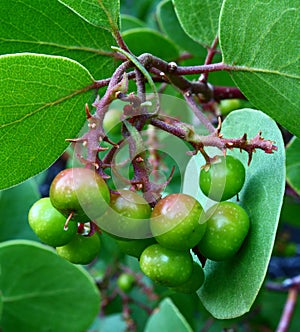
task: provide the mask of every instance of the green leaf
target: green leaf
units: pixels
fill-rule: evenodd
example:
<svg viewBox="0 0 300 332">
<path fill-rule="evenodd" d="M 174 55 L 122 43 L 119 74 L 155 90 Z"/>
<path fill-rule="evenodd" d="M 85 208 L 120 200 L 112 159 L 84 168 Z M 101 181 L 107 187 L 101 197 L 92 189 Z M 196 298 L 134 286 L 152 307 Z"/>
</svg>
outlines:
<svg viewBox="0 0 300 332">
<path fill-rule="evenodd" d="M 1 143 L 0 158 L 1 162 L 0 173 L 0 189 L 12 186 L 40 172 L 51 165 L 62 153 L 67 147 L 66 138 L 75 138 L 85 122 L 84 105 L 91 96 L 91 92 L 86 92 L 89 85 L 93 83 L 93 79 L 87 70 L 75 61 L 61 57 L 30 54 L 14 55 L 0 56 L 0 93 L 2 97 L 0 101 L 0 137 Z"/>
<path fill-rule="evenodd" d="M 288 145 L 286 151 L 286 169 L 287 181 L 290 186 L 300 195 L 300 155 L 299 150 L 300 152 L 300 139 L 295 137 L 291 141 Z"/>
<path fill-rule="evenodd" d="M 0 321 L 1 323 L 3 308 L 3 299 L 2 292 L 0 289 Z"/>
<path fill-rule="evenodd" d="M 203 0 L 199 1 L 181 0 L 173 0 L 174 5 L 176 13 L 181 24 L 186 33 L 193 39 L 205 47 L 210 47 L 218 33 L 218 28 L 219 18 L 221 7 L 223 0 Z"/>
<path fill-rule="evenodd" d="M 298 0 L 276 1 L 278 0 L 262 1 L 225 0 L 220 19 L 220 42 L 223 55 L 223 60 L 226 64 L 234 66 L 234 71 L 231 72 L 233 79 L 244 94 L 256 108 L 259 108 L 296 135 L 300 136 L 299 116 L 300 102 L 300 70 L 299 41 L 300 21 L 299 17 L 300 9 Z"/>
<path fill-rule="evenodd" d="M 82 19 L 68 8 L 56 0 L 49 0 L 46 7 L 44 2 L 39 0 L 1 0 L 0 13 L 0 54 L 7 54 L 27 52 L 64 56 L 78 61 L 90 71 L 94 77 L 101 79 L 111 76 L 115 67 L 115 61 L 112 56 L 106 56 L 111 53 L 111 46 L 116 44 L 110 32 L 91 25 Z"/>
<path fill-rule="evenodd" d="M 0 243 L 0 288 L 3 293 L 3 312 L 0 324 L 3 331 L 9 332 L 20 331 L 24 332 L 41 331 L 49 331 L 80 332 L 86 330 L 94 320 L 99 310 L 100 298 L 98 290 L 93 280 L 83 268 L 72 264 L 59 257 L 53 250 L 35 242 L 22 240 L 17 240 Z"/>
<path fill-rule="evenodd" d="M 119 314 L 114 314 L 108 315 L 104 317 L 97 317 L 97 318 L 91 327 L 88 331 L 93 332 L 97 331 L 106 332 L 117 331 L 126 331 L 127 326 L 121 313 L 117 313 Z"/>
<path fill-rule="evenodd" d="M 157 10 L 157 17 L 159 25 L 162 31 L 174 42 L 184 50 L 196 55 L 205 56 L 207 51 L 200 45 L 189 37 L 185 32 L 181 26 L 176 15 L 174 7 L 171 0 L 164 0 L 158 5 Z"/>
<path fill-rule="evenodd" d="M 125 31 L 122 35 L 126 43 L 130 50 L 134 55 L 138 56 L 143 53 L 150 53 L 167 61 L 175 60 L 179 55 L 179 51 L 177 47 L 173 42 L 156 31 L 148 28 L 136 28 Z"/>
<path fill-rule="evenodd" d="M 131 29 L 136 28 L 145 27 L 145 23 L 137 18 L 133 16 L 122 14 L 121 17 L 121 28 L 122 32 Z"/>
<path fill-rule="evenodd" d="M 120 16 L 120 0 L 80 0 L 82 1 L 74 0 L 57 0 L 64 4 L 76 13 L 85 20 L 90 23 L 96 26 L 109 31 L 114 35 L 119 28 Z"/>
<path fill-rule="evenodd" d="M 169 331 L 184 332 L 192 332 L 191 328 L 177 308 L 169 298 L 165 298 L 160 304 L 158 311 L 151 315 L 146 325 L 145 332 Z"/>
<path fill-rule="evenodd" d="M 219 319 L 228 319 L 238 317 L 249 311 L 263 283 L 272 251 L 282 204 L 285 186 L 285 149 L 281 133 L 275 122 L 262 112 L 249 109 L 244 109 L 231 112 L 225 120 L 222 127 L 222 132 L 225 138 L 239 138 L 246 132 L 249 138 L 253 137 L 261 130 L 265 139 L 275 140 L 278 150 L 273 154 L 267 154 L 260 150 L 257 150 L 249 167 L 247 166 L 248 156 L 245 152 L 241 153 L 237 150 L 228 153 L 232 154 L 241 160 L 246 168 L 246 180 L 243 188 L 239 195 L 239 202 L 245 209 L 249 215 L 251 224 L 249 234 L 241 250 L 232 259 L 222 262 L 215 262 L 208 260 L 205 265 L 205 283 L 199 291 L 199 296 L 206 309 L 215 317 Z M 203 157 L 197 155 L 191 161 L 187 168 L 183 192 L 197 197 L 205 210 L 212 204 L 200 191 L 198 183 L 200 168 L 205 162 Z M 216 149 L 209 152 L 211 156 L 222 153 Z"/>
<path fill-rule="evenodd" d="M 34 178 L 32 178 L 19 185 L 9 189 L 1 191 L 0 202 L 0 242 L 13 239 L 23 239 L 38 240 L 38 239 L 28 224 L 28 213 L 30 208 L 40 197 L 37 184 Z"/>
</svg>

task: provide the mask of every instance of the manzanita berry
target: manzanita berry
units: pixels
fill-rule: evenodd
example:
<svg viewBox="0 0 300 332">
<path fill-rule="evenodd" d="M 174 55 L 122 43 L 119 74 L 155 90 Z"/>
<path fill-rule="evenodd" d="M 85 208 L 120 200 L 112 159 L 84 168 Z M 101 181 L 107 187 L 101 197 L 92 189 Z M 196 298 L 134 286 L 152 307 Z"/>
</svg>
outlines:
<svg viewBox="0 0 300 332">
<path fill-rule="evenodd" d="M 192 274 L 189 279 L 185 282 L 175 287 L 170 288 L 177 292 L 189 294 L 191 294 L 195 292 L 201 287 L 204 282 L 205 278 L 204 272 L 201 266 L 195 262 L 193 262 L 193 269 Z"/>
<path fill-rule="evenodd" d="M 187 250 L 195 246 L 200 240 L 204 234 L 206 227 L 205 221 L 201 217 L 203 210 L 199 202 L 191 196 L 179 193 L 169 195 L 160 200 L 155 206 L 152 212 L 150 223 L 152 233 L 159 244 L 170 249 L 179 250 Z"/>
<path fill-rule="evenodd" d="M 190 277 L 192 273 L 193 267 L 193 261 L 191 255 L 189 251 L 177 251 L 166 248 L 158 244 L 153 244 L 145 249 L 141 255 L 140 260 L 140 267 L 143 272 L 146 275 L 155 282 L 166 286 L 171 287 L 179 285 L 187 281 Z"/>
<path fill-rule="evenodd" d="M 229 199 L 236 195 L 242 188 L 245 181 L 245 169 L 242 163 L 236 158 L 229 155 L 225 157 L 221 156 L 216 159 L 216 161 L 212 162 L 208 169 L 205 167 L 201 169 L 199 181 L 200 187 L 203 193 L 208 197 L 213 200 L 218 201 L 224 201 Z"/>
<path fill-rule="evenodd" d="M 208 219 L 207 222 L 207 228 L 205 233 L 198 245 L 200 252 L 207 258 L 216 261 L 220 261 L 228 259 L 237 253 L 244 241 L 248 233 L 250 226 L 250 221 L 247 212 L 238 204 L 231 202 L 223 202 L 211 207 L 207 212 Z"/>
<path fill-rule="evenodd" d="M 110 199 L 110 192 L 105 182 L 100 175 L 90 169 L 84 168 L 72 168 L 61 171 L 54 179 L 50 188 L 50 198 L 54 207 L 67 217 L 72 213 L 72 219 L 82 223 L 92 220 L 102 215 L 108 207 Z"/>
<path fill-rule="evenodd" d="M 33 231 L 38 236 L 40 240 L 46 244 L 54 247 L 63 245 L 71 241 L 71 240 L 75 235 L 77 231 L 77 223 L 73 222 L 68 224 L 67 228 L 64 228 L 66 221 L 66 217 L 53 207 L 49 197 L 45 197 L 40 199 L 33 204 L 29 211 L 28 218 L 29 224 Z"/>
<path fill-rule="evenodd" d="M 56 252 L 57 250 L 58 255 L 64 258 L 74 264 L 80 264 L 84 265 L 88 264 L 94 260 L 98 256 L 101 246 L 99 235 L 95 232 L 93 235 L 89 236 L 78 234 L 68 243 L 64 246 L 56 247 Z"/>
<path fill-rule="evenodd" d="M 119 190 L 117 194 L 111 194 L 110 207 L 100 219 L 99 217 L 96 221 L 99 227 L 113 237 L 117 239 L 141 239 L 150 237 L 151 235 L 149 220 L 151 213 L 151 208 L 147 201 L 140 195 L 135 192 L 128 190 Z"/>
</svg>

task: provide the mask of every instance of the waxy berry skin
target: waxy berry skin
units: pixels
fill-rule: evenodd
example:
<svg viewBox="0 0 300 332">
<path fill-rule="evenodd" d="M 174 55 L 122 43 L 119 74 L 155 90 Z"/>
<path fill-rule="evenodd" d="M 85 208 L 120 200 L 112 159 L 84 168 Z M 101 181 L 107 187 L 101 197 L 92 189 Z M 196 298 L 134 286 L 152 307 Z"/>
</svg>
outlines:
<svg viewBox="0 0 300 332">
<path fill-rule="evenodd" d="M 90 236 L 85 236 L 80 234 L 76 234 L 76 236 L 67 244 L 63 246 L 57 247 L 56 248 L 58 255 L 69 261 L 74 264 L 80 264 L 85 265 L 90 263 L 98 256 L 101 246 L 99 235 L 96 233 Z"/>
<path fill-rule="evenodd" d="M 170 249 L 179 250 L 187 250 L 195 246 L 201 239 L 205 232 L 206 224 L 202 218 L 203 209 L 199 202 L 191 196 L 184 194 L 171 194 L 160 200 L 155 206 L 152 212 L 150 223 L 152 233 L 159 244 Z"/>
<path fill-rule="evenodd" d="M 198 247 L 202 255 L 211 260 L 216 261 L 220 261 L 228 259 L 234 256 L 238 251 L 242 245 L 249 231 L 250 226 L 250 222 L 248 214 L 242 207 L 235 203 L 231 202 L 221 202 L 210 208 L 207 212 L 208 219 L 207 222 L 207 228 L 205 233 L 198 245 Z"/>
<path fill-rule="evenodd" d="M 202 168 L 200 172 L 199 182 L 200 188 L 205 195 L 211 199 L 217 201 L 224 201 L 229 199 L 239 193 L 243 186 L 245 181 L 245 169 L 242 163 L 237 159 L 229 155 L 225 157 L 219 157 L 216 161 L 211 163 L 208 170 L 206 168 Z"/>
<path fill-rule="evenodd" d="M 176 251 L 163 247 L 158 244 L 153 244 L 145 249 L 141 255 L 140 260 L 140 267 L 144 274 L 146 275 L 155 282 L 169 287 L 177 286 L 183 283 L 189 279 L 192 274 L 193 268 L 193 261 L 191 255 L 189 251 Z"/>
<path fill-rule="evenodd" d="M 84 168 L 70 168 L 62 171 L 55 177 L 50 187 L 50 198 L 54 207 L 67 217 L 72 213 L 72 220 L 83 223 L 94 219 L 102 215 L 106 210 L 110 201 L 110 192 L 105 182 L 102 177 L 90 169 Z"/>
<path fill-rule="evenodd" d="M 77 223 L 73 222 L 68 225 L 67 229 L 64 228 L 66 220 L 66 217 L 53 207 L 49 197 L 45 197 L 40 199 L 33 204 L 29 211 L 28 218 L 29 224 L 33 231 L 38 236 L 41 241 L 50 246 L 56 247 L 57 246 L 61 246 L 71 241 L 73 237 L 77 231 Z"/>
</svg>

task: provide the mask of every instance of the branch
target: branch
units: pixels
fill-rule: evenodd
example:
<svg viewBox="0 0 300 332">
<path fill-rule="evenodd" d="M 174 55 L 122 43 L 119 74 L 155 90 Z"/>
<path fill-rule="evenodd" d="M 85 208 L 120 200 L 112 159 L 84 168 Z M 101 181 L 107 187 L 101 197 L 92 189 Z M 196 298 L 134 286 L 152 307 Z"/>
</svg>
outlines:
<svg viewBox="0 0 300 332">
<path fill-rule="evenodd" d="M 194 132 L 192 127 L 184 123 L 178 121 L 173 123 L 166 123 L 162 117 L 151 119 L 151 124 L 167 132 L 184 140 L 189 143 L 195 148 L 196 152 L 200 150 L 206 146 L 212 146 L 218 148 L 225 153 L 227 149 L 231 149 L 236 148 L 243 150 L 247 152 L 249 156 L 248 164 L 250 164 L 252 157 L 253 151 L 254 153 L 256 149 L 260 149 L 267 153 L 271 154 L 278 149 L 271 140 L 266 140 L 262 137 L 260 132 L 254 137 L 252 139 L 248 139 L 246 134 L 239 138 L 223 138 L 221 134 L 217 132 L 219 128 L 215 129 L 215 134 L 213 134 L 206 136 L 199 135 Z"/>
<path fill-rule="evenodd" d="M 276 330 L 276 332 L 287 332 L 291 321 L 297 300 L 299 290 L 299 286 L 298 285 L 294 285 L 289 289 L 288 294 L 288 295 L 280 321 Z"/>
<path fill-rule="evenodd" d="M 219 86 L 213 86 L 213 98 L 217 101 L 224 99 L 242 99 L 247 100 L 247 99 L 242 93 L 239 88 L 235 87 Z"/>
<path fill-rule="evenodd" d="M 184 97 L 188 104 L 191 108 L 193 112 L 200 121 L 207 129 L 210 133 L 214 133 L 216 130 L 215 128 L 205 115 L 202 112 L 200 108 L 196 103 L 193 97 L 190 93 L 186 93 L 185 92 Z"/>
<path fill-rule="evenodd" d="M 208 50 L 208 53 L 206 57 L 205 62 L 204 64 L 207 65 L 212 63 L 213 58 L 217 51 L 216 49 L 218 44 L 219 40 L 218 36 L 216 36 L 211 46 Z M 202 74 L 199 79 L 200 81 L 205 82 L 207 81 L 208 77 L 208 72 L 203 74 Z"/>
</svg>

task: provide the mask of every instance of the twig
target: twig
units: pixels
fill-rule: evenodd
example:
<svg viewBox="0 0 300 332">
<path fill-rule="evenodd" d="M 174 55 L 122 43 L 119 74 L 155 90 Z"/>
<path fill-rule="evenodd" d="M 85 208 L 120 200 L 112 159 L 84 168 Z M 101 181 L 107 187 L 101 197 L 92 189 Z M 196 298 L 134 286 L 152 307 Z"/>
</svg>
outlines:
<svg viewBox="0 0 300 332">
<path fill-rule="evenodd" d="M 204 64 L 207 65 L 212 63 L 213 58 L 217 51 L 216 50 L 219 40 L 218 36 L 216 36 L 211 46 L 208 50 L 208 53 Z M 199 80 L 203 82 L 206 82 L 208 78 L 208 71 L 207 73 L 203 73 L 200 77 Z"/>
<path fill-rule="evenodd" d="M 188 104 L 191 108 L 193 112 L 204 126 L 205 126 L 210 133 L 214 133 L 216 129 L 215 128 L 205 115 L 202 112 L 200 108 L 196 103 L 191 93 L 188 92 L 184 94 L 184 97 Z"/>
<path fill-rule="evenodd" d="M 288 294 L 288 296 L 285 304 L 284 309 L 277 328 L 275 332 L 287 332 L 292 318 L 295 306 L 297 302 L 297 299 L 299 290 L 299 286 L 298 285 L 294 285 L 289 289 Z"/>
</svg>

